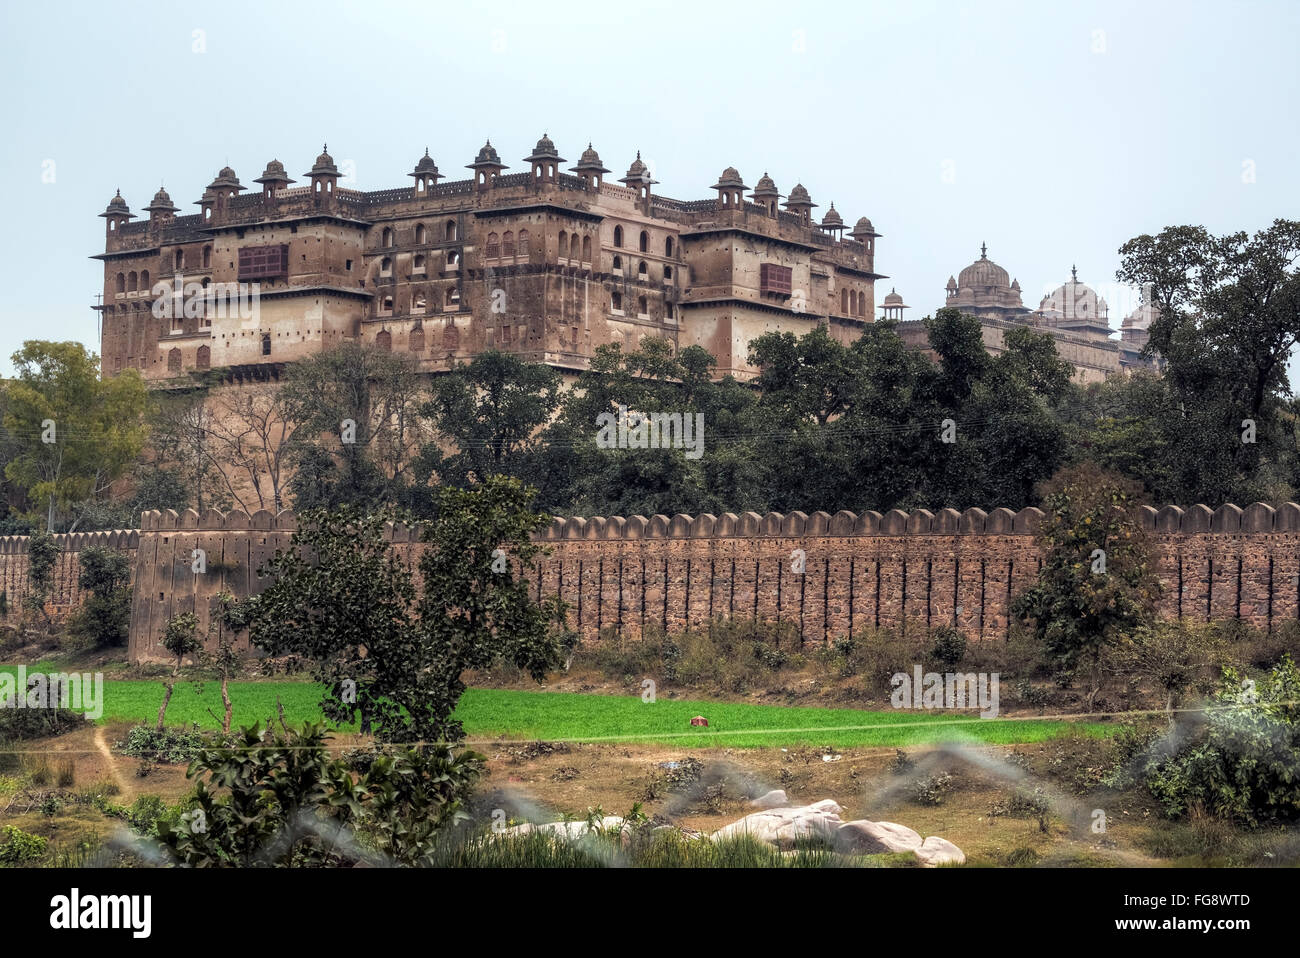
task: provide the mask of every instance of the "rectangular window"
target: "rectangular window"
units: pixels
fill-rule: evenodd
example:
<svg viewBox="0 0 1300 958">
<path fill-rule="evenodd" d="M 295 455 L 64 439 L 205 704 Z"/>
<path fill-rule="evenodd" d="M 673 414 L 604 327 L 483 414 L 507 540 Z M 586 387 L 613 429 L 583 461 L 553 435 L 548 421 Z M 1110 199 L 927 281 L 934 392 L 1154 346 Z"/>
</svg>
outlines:
<svg viewBox="0 0 1300 958">
<path fill-rule="evenodd" d="M 273 245 L 271 246 L 241 247 L 238 252 L 239 256 L 238 279 L 242 281 L 287 277 L 289 245 Z"/>
<path fill-rule="evenodd" d="M 769 263 L 763 263 L 760 269 L 760 287 L 762 292 L 768 292 L 780 295 L 790 295 L 792 291 L 792 268 Z"/>
</svg>

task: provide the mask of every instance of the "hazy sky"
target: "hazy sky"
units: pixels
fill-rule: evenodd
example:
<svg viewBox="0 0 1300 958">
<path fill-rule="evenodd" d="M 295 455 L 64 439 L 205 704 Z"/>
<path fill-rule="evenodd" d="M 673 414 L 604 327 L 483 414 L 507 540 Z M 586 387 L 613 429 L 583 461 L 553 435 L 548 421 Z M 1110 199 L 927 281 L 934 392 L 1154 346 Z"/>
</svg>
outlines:
<svg viewBox="0 0 1300 958">
<path fill-rule="evenodd" d="M 1215 233 L 1260 229 L 1277 217 L 1300 218 L 1300 67 L 1296 59 L 1300 3 L 953 3 L 508 3 L 478 4 L 284 2 L 19 4 L 9 0 L 0 9 L 5 229 L 0 234 L 0 372 L 25 338 L 79 339 L 98 349 L 95 297 L 102 287 L 103 210 L 116 188 L 139 215 L 161 182 L 186 214 L 222 165 L 231 164 L 247 187 L 274 156 L 300 181 L 324 142 L 362 190 L 401 187 L 427 144 L 443 173 L 459 179 L 487 136 L 515 172 L 544 131 L 572 164 L 590 139 L 618 178 L 640 149 L 668 197 L 704 199 L 724 166 L 736 166 L 750 187 L 767 170 L 783 193 L 802 181 L 823 214 L 832 200 L 849 224 L 867 214 L 879 232 L 877 302 L 895 286 L 920 318 L 941 305 L 945 280 L 978 257 L 981 245 L 1022 284 L 1027 307 L 1077 270 L 1110 301 L 1113 328 L 1133 304 L 1114 284 L 1118 249 L 1128 238 L 1173 224 L 1200 223 Z"/>
</svg>

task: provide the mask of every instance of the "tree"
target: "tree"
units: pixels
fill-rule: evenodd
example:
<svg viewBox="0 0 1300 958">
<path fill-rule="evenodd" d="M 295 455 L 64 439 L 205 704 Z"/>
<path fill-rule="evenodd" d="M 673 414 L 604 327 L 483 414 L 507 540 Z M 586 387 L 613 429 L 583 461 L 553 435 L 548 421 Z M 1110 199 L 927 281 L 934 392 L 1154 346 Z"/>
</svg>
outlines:
<svg viewBox="0 0 1300 958">
<path fill-rule="evenodd" d="M 173 693 L 176 682 L 181 672 L 184 658 L 198 652 L 203 646 L 198 634 L 198 620 L 193 612 L 184 612 L 171 617 L 165 625 L 162 643 L 165 649 L 175 657 L 175 663 L 172 673 L 164 682 L 165 692 L 158 714 L 157 731 L 162 732 L 164 725 L 165 713 Z"/>
<path fill-rule="evenodd" d="M 128 637 L 131 604 L 130 561 L 126 554 L 105 547 L 93 546 L 81 551 L 79 556 L 80 570 L 78 580 L 79 587 L 89 593 L 69 628 L 70 632 L 84 637 L 100 647 L 125 645 Z"/>
<path fill-rule="evenodd" d="M 548 425 L 559 407 L 561 379 L 557 371 L 546 365 L 525 363 L 514 355 L 491 349 L 433 383 L 432 397 L 423 409 L 436 428 L 435 440 L 425 446 L 421 454 L 426 468 L 445 484 L 468 485 L 473 477 L 500 475 L 528 476 L 544 427 Z"/>
<path fill-rule="evenodd" d="M 311 483 L 293 482 L 291 489 L 296 509 L 331 508 L 343 504 L 363 506 L 405 503 L 411 495 L 411 473 L 417 454 L 429 435 L 428 424 L 420 413 L 427 389 L 413 359 L 360 343 L 348 342 L 293 365 L 280 395 L 286 420 L 294 424 L 294 441 L 287 446 L 297 464 L 312 459 Z M 330 457 L 328 467 L 318 453 L 326 449 Z"/>
<path fill-rule="evenodd" d="M 1043 500 L 1047 513 L 1036 536 L 1043 558 L 1037 582 L 1013 602 L 1012 613 L 1030 622 L 1049 659 L 1063 671 L 1086 665 L 1091 679 L 1087 706 L 1091 710 L 1100 687 L 1100 663 L 1103 650 L 1125 634 L 1152 623 L 1158 586 L 1145 536 L 1129 510 L 1135 504 L 1133 484 L 1089 465 L 1063 470 L 1049 483 Z"/>
<path fill-rule="evenodd" d="M 1109 668 L 1121 675 L 1139 675 L 1153 680 L 1165 694 L 1165 712 L 1172 718 L 1173 708 L 1187 689 L 1198 689 L 1204 693 L 1212 692 L 1231 657 L 1221 630 L 1212 624 L 1174 623 L 1160 622 L 1139 627 L 1131 632 L 1121 634 L 1106 656 Z"/>
<path fill-rule="evenodd" d="M 539 549 L 529 537 L 549 520 L 530 509 L 530 495 L 517 480 L 494 476 L 470 490 L 439 489 L 434 519 L 423 527 L 424 550 L 420 562 L 423 590 L 419 597 L 404 559 L 394 548 L 385 526 L 390 522 L 415 526 L 409 516 L 393 509 L 368 514 L 352 507 L 303 513 L 288 550 L 279 551 L 260 574 L 274 578 L 271 585 L 249 602 L 250 640 L 273 655 L 293 653 L 313 661 L 317 678 L 329 687 L 323 710 L 333 722 L 350 722 L 360 716 L 363 733 L 372 730 L 382 739 L 453 740 L 461 735 L 460 725 L 450 718 L 463 689 L 463 672 L 505 658 L 540 678 L 558 663 L 559 651 L 551 626 L 553 602 L 534 603 L 522 576 L 535 562 Z"/>
<path fill-rule="evenodd" d="M 44 620 L 47 630 L 51 628 L 53 623 L 47 606 L 52 588 L 54 568 L 62 551 L 53 535 L 47 531 L 34 531 L 28 539 L 28 589 L 23 601 L 24 609 L 30 613 L 39 613 Z"/>
<path fill-rule="evenodd" d="M 5 427 L 20 449 L 5 467 L 5 473 L 43 514 L 46 530 L 53 532 L 62 516 L 71 519 L 67 531 L 75 531 L 83 514 L 137 460 L 147 433 L 144 417 L 147 404 L 146 388 L 135 369 L 107 379 L 99 378 L 98 357 L 76 342 L 57 343 L 32 340 L 11 356 L 18 376 L 8 383 Z"/>
</svg>

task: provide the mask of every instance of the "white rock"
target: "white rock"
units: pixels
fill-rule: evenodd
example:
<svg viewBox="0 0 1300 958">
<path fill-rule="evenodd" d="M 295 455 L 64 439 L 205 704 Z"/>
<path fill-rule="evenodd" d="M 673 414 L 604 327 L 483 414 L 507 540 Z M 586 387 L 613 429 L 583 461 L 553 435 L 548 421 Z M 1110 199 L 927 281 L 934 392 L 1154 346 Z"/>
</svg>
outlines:
<svg viewBox="0 0 1300 958">
<path fill-rule="evenodd" d="M 867 820 L 858 820 L 845 823 L 837 829 L 835 840 L 836 850 L 848 854 L 873 854 L 915 852 L 923 845 L 920 834 L 905 826 L 889 822 L 874 822 Z"/>
<path fill-rule="evenodd" d="M 930 836 L 925 839 L 920 848 L 916 849 L 916 855 L 921 861 L 924 867 L 935 867 L 942 864 L 965 864 L 966 857 L 960 848 L 946 839 L 936 836 Z"/>
<path fill-rule="evenodd" d="M 784 849 L 792 848 L 796 842 L 808 839 L 819 839 L 830 842 L 840 824 L 840 806 L 832 800 L 824 800 L 808 806 L 764 810 L 749 815 L 714 832 L 712 836 L 713 840 L 732 838 L 747 835 Z"/>
<path fill-rule="evenodd" d="M 784 790 L 776 789 L 768 792 L 754 799 L 750 803 L 751 806 L 761 809 L 769 809 L 787 806 L 789 802 L 788 798 Z"/>
</svg>

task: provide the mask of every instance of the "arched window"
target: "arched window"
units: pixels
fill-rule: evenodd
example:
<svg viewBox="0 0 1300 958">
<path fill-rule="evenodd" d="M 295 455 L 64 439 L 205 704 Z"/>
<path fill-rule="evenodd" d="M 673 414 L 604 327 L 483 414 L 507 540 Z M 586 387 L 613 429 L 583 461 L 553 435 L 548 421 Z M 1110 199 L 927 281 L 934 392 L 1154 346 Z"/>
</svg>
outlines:
<svg viewBox="0 0 1300 958">
<path fill-rule="evenodd" d="M 621 273 L 622 267 L 622 263 L 621 256 L 615 255 L 612 262 L 612 270 Z"/>
<path fill-rule="evenodd" d="M 643 316 L 648 313 L 647 297 L 643 295 L 638 297 L 638 315 Z"/>
<path fill-rule="evenodd" d="M 848 290 L 845 288 L 841 288 L 841 314 L 847 314 L 849 310 L 848 307 Z"/>
<path fill-rule="evenodd" d="M 513 231 L 505 231 L 502 235 L 502 255 L 504 258 L 513 259 L 515 255 L 515 240 Z"/>
<path fill-rule="evenodd" d="M 175 251 L 174 261 L 175 269 L 180 270 L 185 268 L 185 255 L 184 250 L 179 249 Z"/>
<path fill-rule="evenodd" d="M 591 261 L 591 237 L 587 235 L 583 237 L 582 248 L 582 254 L 581 258 L 583 262 L 590 263 Z"/>
<path fill-rule="evenodd" d="M 571 237 L 570 246 L 570 259 L 574 261 L 578 261 L 580 256 L 580 240 L 578 234 L 574 233 Z"/>
<path fill-rule="evenodd" d="M 392 259 L 388 257 L 384 257 L 381 261 L 380 268 L 380 276 L 390 276 L 392 272 Z"/>
<path fill-rule="evenodd" d="M 639 246 L 640 252 L 648 252 L 649 244 L 649 236 L 648 232 L 643 230 L 640 234 Z"/>
<path fill-rule="evenodd" d="M 150 278 L 150 274 L 148 270 L 141 270 L 139 282 L 139 289 L 143 291 L 147 291 L 151 289 Z"/>
<path fill-rule="evenodd" d="M 446 264 L 447 271 L 455 271 L 459 269 L 460 261 L 460 252 L 452 250 L 447 253 Z"/>
<path fill-rule="evenodd" d="M 271 335 L 268 333 L 262 335 L 261 348 L 262 355 L 267 356 L 271 355 Z"/>
<path fill-rule="evenodd" d="M 858 296 L 858 306 L 857 315 L 861 317 L 866 315 L 866 297 L 864 291 L 859 291 Z"/>
<path fill-rule="evenodd" d="M 137 291 L 137 273 L 133 270 L 128 273 L 127 278 L 127 291 L 130 292 Z"/>
<path fill-rule="evenodd" d="M 124 272 L 118 272 L 116 279 L 116 292 L 121 293 L 126 293 L 126 277 Z"/>
<path fill-rule="evenodd" d="M 518 255 L 522 258 L 527 258 L 529 254 L 529 235 L 527 229 L 521 229 L 518 234 L 517 247 Z"/>
<path fill-rule="evenodd" d="M 394 238 L 393 229 L 385 227 L 382 232 L 381 237 L 381 245 L 386 248 L 391 248 L 394 244 Z"/>
<path fill-rule="evenodd" d="M 416 225 L 414 235 L 416 244 L 421 245 L 427 243 L 427 231 L 423 223 Z"/>
<path fill-rule="evenodd" d="M 622 297 L 622 292 L 614 291 L 611 297 L 611 308 L 616 311 L 621 311 L 623 306 Z"/>
<path fill-rule="evenodd" d="M 445 226 L 445 241 L 455 241 L 457 238 L 457 226 L 455 220 L 447 220 Z"/>
<path fill-rule="evenodd" d="M 382 330 L 376 335 L 375 345 L 378 350 L 387 352 L 391 352 L 392 344 L 392 340 L 391 333 L 386 330 Z"/>
<path fill-rule="evenodd" d="M 674 254 L 674 242 L 673 237 L 670 236 L 665 238 L 665 255 L 671 258 Z"/>
<path fill-rule="evenodd" d="M 408 336 L 408 350 L 412 352 L 420 352 L 424 350 L 425 346 L 425 335 L 422 326 L 411 330 Z"/>
<path fill-rule="evenodd" d="M 204 246 L 202 253 L 202 264 L 203 268 L 210 268 L 212 248 L 209 246 Z"/>
<path fill-rule="evenodd" d="M 182 365 L 182 355 L 180 349 L 175 347 L 169 350 L 167 364 L 169 372 L 180 372 Z"/>
<path fill-rule="evenodd" d="M 617 249 L 623 247 L 623 230 L 622 226 L 616 226 L 614 232 L 614 245 Z"/>
<path fill-rule="evenodd" d="M 210 368 L 210 346 L 203 345 L 198 348 L 196 358 L 196 369 L 206 369 Z"/>
<path fill-rule="evenodd" d="M 458 309 L 460 302 L 460 295 L 457 286 L 451 286 L 446 290 L 444 304 L 444 309 Z"/>
<path fill-rule="evenodd" d="M 501 253 L 499 237 L 496 232 L 490 232 L 487 237 L 486 257 L 490 259 L 500 258 Z"/>
<path fill-rule="evenodd" d="M 449 350 L 454 350 L 458 348 L 459 340 L 459 332 L 453 321 L 448 321 L 443 330 L 442 340 L 444 349 Z"/>
<path fill-rule="evenodd" d="M 568 253 L 568 235 L 567 231 L 561 230 L 558 237 L 558 258 L 563 259 L 567 257 Z"/>
<path fill-rule="evenodd" d="M 672 266 L 665 266 L 663 269 L 663 277 L 665 282 L 670 282 L 672 279 Z"/>
<path fill-rule="evenodd" d="M 381 313 L 386 314 L 391 314 L 393 307 L 393 298 L 390 296 L 385 296 L 381 302 Z"/>
<path fill-rule="evenodd" d="M 413 258 L 413 272 L 420 273 L 424 273 L 426 270 L 426 258 L 424 254 L 416 254 Z"/>
<path fill-rule="evenodd" d="M 422 291 L 413 294 L 412 303 L 412 311 L 425 311 L 427 308 L 427 295 Z"/>
<path fill-rule="evenodd" d="M 645 280 L 648 276 L 648 268 L 645 261 L 640 261 L 638 268 L 638 279 Z"/>
</svg>

